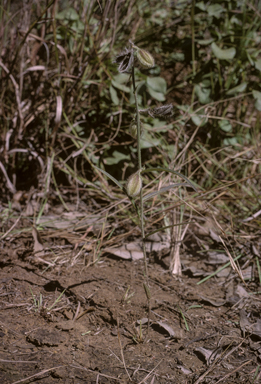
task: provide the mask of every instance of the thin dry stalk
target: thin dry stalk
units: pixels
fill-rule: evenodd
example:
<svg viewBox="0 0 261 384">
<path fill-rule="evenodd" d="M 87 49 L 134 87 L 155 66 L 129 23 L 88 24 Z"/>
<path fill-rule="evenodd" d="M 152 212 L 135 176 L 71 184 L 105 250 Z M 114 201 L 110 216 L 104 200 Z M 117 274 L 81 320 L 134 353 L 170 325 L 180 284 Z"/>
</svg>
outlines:
<svg viewBox="0 0 261 384">
<path fill-rule="evenodd" d="M 26 378 L 20 380 L 13 383 L 11 384 L 18 384 L 32 379 L 38 377 L 47 373 L 54 370 L 65 366 L 66 365 L 61 365 L 47 369 L 44 370 Z"/>
<path fill-rule="evenodd" d="M 122 362 L 124 366 L 124 368 L 130 381 L 132 381 L 127 369 L 124 356 L 123 351 L 120 335 L 119 321 L 119 317 L 117 315 L 117 332 L 118 338 L 120 349 L 121 352 Z"/>
<path fill-rule="evenodd" d="M 170 254 L 171 261 L 170 266 L 170 270 L 172 274 L 172 275 L 181 276 L 182 274 L 180 256 L 180 248 L 185 236 L 189 226 L 188 222 L 182 232 L 182 227 L 180 219 L 181 216 L 179 214 L 179 219 L 178 221 L 177 214 L 177 210 L 178 209 L 174 208 L 172 214 L 172 223 L 173 227 L 171 235 L 171 245 L 172 243 Z M 190 217 L 191 219 L 191 214 Z"/>
</svg>

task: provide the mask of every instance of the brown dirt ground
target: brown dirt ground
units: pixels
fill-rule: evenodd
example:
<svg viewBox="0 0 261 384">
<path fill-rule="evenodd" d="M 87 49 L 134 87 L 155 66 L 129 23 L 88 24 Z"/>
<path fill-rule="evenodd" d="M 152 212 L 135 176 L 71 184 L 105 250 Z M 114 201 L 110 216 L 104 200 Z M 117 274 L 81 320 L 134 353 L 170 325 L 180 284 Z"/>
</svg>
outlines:
<svg viewBox="0 0 261 384">
<path fill-rule="evenodd" d="M 30 383 L 53 384 L 110 383 L 139 383 L 156 384 L 179 383 L 258 383 L 260 378 L 254 376 L 260 366 L 261 348 L 259 323 L 261 302 L 257 295 L 238 295 L 238 287 L 243 285 L 235 275 L 211 278 L 203 284 L 197 285 L 200 278 L 190 273 L 179 278 L 172 278 L 167 269 L 168 259 L 158 261 L 150 254 L 149 275 L 151 294 L 151 325 L 147 336 L 147 302 L 143 287 L 142 261 L 124 260 L 104 254 L 96 265 L 85 266 L 83 262 L 73 266 L 68 263 L 48 268 L 43 264 L 34 261 L 32 247 L 33 239 L 31 234 L 9 242 L 5 239 L 0 252 L 0 380 L 1 384 Z M 183 255 L 184 260 L 200 264 L 205 262 L 197 257 Z M 257 331 L 251 331 L 248 320 Z M 182 313 L 186 320 L 188 331 Z"/>
</svg>

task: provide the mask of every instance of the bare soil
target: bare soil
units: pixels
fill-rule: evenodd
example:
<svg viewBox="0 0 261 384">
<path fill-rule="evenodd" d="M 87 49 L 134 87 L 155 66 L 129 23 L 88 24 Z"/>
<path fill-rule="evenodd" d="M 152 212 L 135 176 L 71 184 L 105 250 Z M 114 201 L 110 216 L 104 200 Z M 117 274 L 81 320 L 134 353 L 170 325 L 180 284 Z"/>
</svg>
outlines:
<svg viewBox="0 0 261 384">
<path fill-rule="evenodd" d="M 139 383 L 156 384 L 179 383 L 258 383 L 260 378 L 261 335 L 260 318 L 261 301 L 259 295 L 248 295 L 257 288 L 251 281 L 246 289 L 235 274 L 221 274 L 197 286 L 202 276 L 196 276 L 192 268 L 185 267 L 182 278 L 173 278 L 168 271 L 168 256 L 161 260 L 150 254 L 149 278 L 152 297 L 149 333 L 147 329 L 148 307 L 143 285 L 143 261 L 124 260 L 104 254 L 96 264 L 86 266 L 84 260 L 73 265 L 68 262 L 58 266 L 50 266 L 35 260 L 33 253 L 33 236 L 28 234 L 3 243 L 1 250 L 0 291 L 0 380 L 1 384 L 36 383 L 46 384 L 57 383 L 71 384 L 92 383 Z M 218 268 L 208 265 L 202 256 L 183 254 L 183 260 L 189 265 L 210 271 Z"/>
</svg>

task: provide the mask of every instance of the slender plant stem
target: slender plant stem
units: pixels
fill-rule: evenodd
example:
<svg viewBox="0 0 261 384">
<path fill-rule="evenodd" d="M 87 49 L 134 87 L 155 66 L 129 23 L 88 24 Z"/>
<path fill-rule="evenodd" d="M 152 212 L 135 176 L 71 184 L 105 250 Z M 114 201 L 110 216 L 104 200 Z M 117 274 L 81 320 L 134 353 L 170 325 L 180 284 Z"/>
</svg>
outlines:
<svg viewBox="0 0 261 384">
<path fill-rule="evenodd" d="M 143 190 L 141 187 L 140 194 L 140 213 L 139 217 L 140 221 L 140 226 L 142 238 L 142 243 L 144 263 L 145 291 L 148 302 L 148 314 L 147 333 L 146 340 L 149 336 L 150 319 L 151 309 L 151 303 L 150 296 L 151 298 L 150 292 L 148 276 L 148 270 L 146 254 L 145 239 L 144 221 L 143 206 Z M 137 133 L 137 140 L 138 158 L 138 162 L 139 172 L 142 168 L 141 149 L 140 140 L 141 136 L 140 121 L 140 116 L 138 103 L 137 92 L 135 81 L 135 77 L 134 66 L 132 66 L 132 75 L 133 91 L 135 102 L 136 113 Z"/>
<path fill-rule="evenodd" d="M 135 81 L 134 65 L 132 68 L 133 95 L 134 94 L 136 112 L 137 132 L 137 138 L 138 160 L 138 166 L 140 171 L 142 169 L 141 152 L 140 139 L 141 135 L 140 124 L 140 118 L 138 102 L 137 95 L 137 91 Z M 143 247 L 144 262 L 145 274 L 146 280 L 148 280 L 148 272 L 146 256 L 145 239 L 144 223 L 143 212 L 143 194 L 142 189 L 141 187 L 140 194 L 140 224 L 142 237 Z"/>
<path fill-rule="evenodd" d="M 191 13 L 191 33 L 192 39 L 191 37 L 192 45 L 192 65 L 193 81 L 196 73 L 195 52 L 195 27 L 194 23 L 195 7 L 195 0 L 192 0 Z M 194 102 L 195 92 L 195 85 L 193 88 L 191 100 L 191 104 L 195 103 Z"/>
<path fill-rule="evenodd" d="M 140 138 L 140 116 L 138 102 L 137 96 L 137 92 L 135 80 L 135 75 L 134 66 L 132 66 L 132 75 L 133 91 L 135 102 L 136 113 L 137 131 L 137 139 L 138 157 L 138 164 L 140 170 L 142 167 L 141 155 Z"/>
</svg>

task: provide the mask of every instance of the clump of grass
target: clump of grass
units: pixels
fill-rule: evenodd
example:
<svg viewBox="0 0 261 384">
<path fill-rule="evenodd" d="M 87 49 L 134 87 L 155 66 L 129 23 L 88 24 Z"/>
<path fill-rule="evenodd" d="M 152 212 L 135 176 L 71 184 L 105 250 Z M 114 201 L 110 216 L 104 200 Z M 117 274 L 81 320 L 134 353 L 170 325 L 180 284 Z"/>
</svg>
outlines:
<svg viewBox="0 0 261 384">
<path fill-rule="evenodd" d="M 260 229 L 260 145 L 260 119 L 261 101 L 260 72 L 261 24 L 260 5 L 253 1 L 242 3 L 232 0 L 218 4 L 195 2 L 166 2 L 164 10 L 159 2 L 131 0 L 120 2 L 69 0 L 65 3 L 52 1 L 24 2 L 22 8 L 18 3 L 6 0 L 0 8 L 0 82 L 1 88 L 0 107 L 0 186 L 4 208 L 22 191 L 29 192 L 20 205 L 35 202 L 31 219 L 37 225 L 39 218 L 60 201 L 66 211 L 70 211 L 72 201 L 78 210 L 80 200 L 96 202 L 101 210 L 108 201 L 112 201 L 113 219 L 121 219 L 117 203 L 124 195 L 110 183 L 98 167 L 110 172 L 116 180 L 125 180 L 125 175 L 136 174 L 135 179 L 146 185 L 148 167 L 157 167 L 157 171 L 151 171 L 147 178 L 158 182 L 159 190 L 170 175 L 163 177 L 158 167 L 168 167 L 180 171 L 209 192 L 202 198 L 217 207 L 219 216 L 232 223 L 229 235 L 240 238 Z M 141 124 L 139 134 L 157 145 L 142 152 L 142 165 L 138 166 L 136 155 L 138 119 Z M 158 225 L 160 218 L 151 225 L 151 218 L 161 211 L 157 192 L 152 191 L 142 198 L 145 208 L 149 198 L 154 198 L 146 228 Z M 130 38 L 134 41 L 118 58 L 121 73 L 114 76 L 115 67 L 111 62 L 111 53 Z M 146 64 L 146 53 L 140 47 L 154 47 L 155 67 L 137 71 L 138 60 Z M 134 72 L 138 107 L 138 115 L 136 110 L 132 82 L 126 86 L 126 64 L 131 69 L 131 60 L 136 68 Z M 5 218 L 0 232 L 4 239 L 15 224 L 11 213 L 10 220 Z M 174 204 L 177 211 L 172 223 L 180 224 L 183 208 Z M 171 235 L 179 241 L 186 232 L 177 226 Z M 139 192 L 132 200 L 135 211 L 136 199 L 140 202 Z M 179 243 L 173 250 L 173 254 L 179 252 Z M 124 203 L 125 214 L 129 210 L 129 205 Z M 166 210 L 173 197 L 169 195 Z M 97 256 L 103 247 L 97 246 Z M 172 269 L 179 272 L 180 264 Z M 165 124 L 161 120 L 171 117 Z"/>
</svg>

